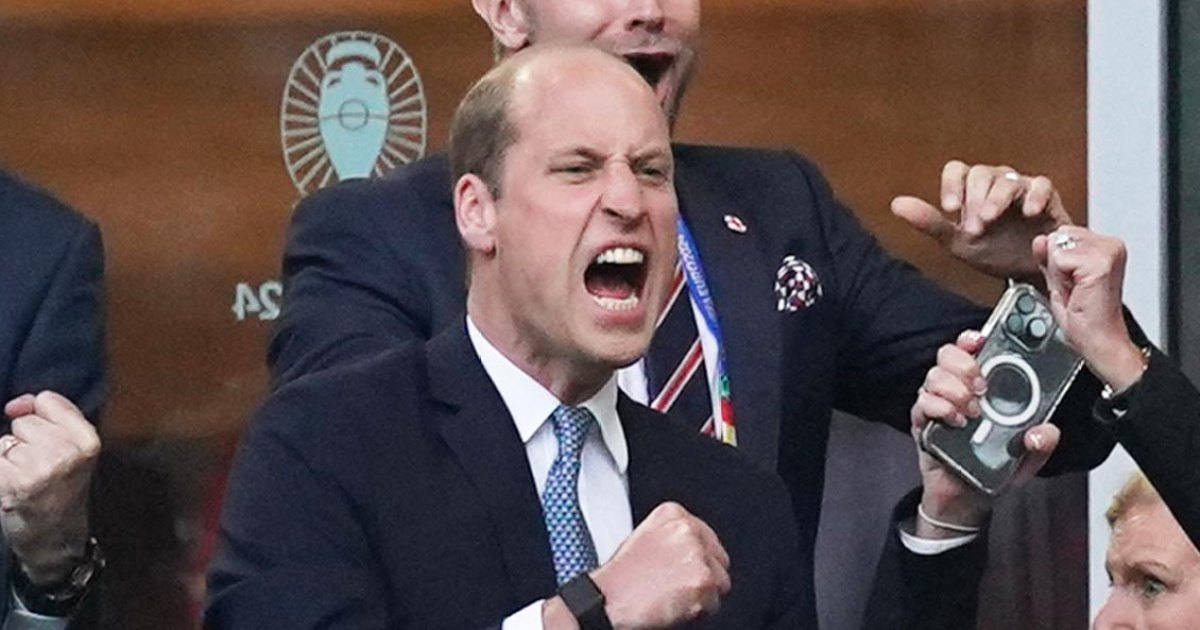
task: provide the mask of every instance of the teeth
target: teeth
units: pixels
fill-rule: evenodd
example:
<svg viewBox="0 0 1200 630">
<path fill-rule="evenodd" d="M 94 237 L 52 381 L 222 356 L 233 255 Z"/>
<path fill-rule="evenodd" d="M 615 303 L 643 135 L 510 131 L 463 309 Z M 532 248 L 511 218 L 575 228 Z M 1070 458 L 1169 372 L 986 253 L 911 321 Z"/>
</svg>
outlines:
<svg viewBox="0 0 1200 630">
<path fill-rule="evenodd" d="M 639 299 L 635 293 L 626 298 L 621 299 L 610 297 L 601 297 L 593 296 L 593 299 L 602 307 L 608 310 L 615 311 L 628 311 L 633 309 L 637 306 Z"/>
<path fill-rule="evenodd" d="M 632 248 L 624 247 L 615 247 L 604 251 L 596 257 L 595 263 L 600 264 L 641 264 L 644 260 L 644 254 L 640 251 Z"/>
</svg>

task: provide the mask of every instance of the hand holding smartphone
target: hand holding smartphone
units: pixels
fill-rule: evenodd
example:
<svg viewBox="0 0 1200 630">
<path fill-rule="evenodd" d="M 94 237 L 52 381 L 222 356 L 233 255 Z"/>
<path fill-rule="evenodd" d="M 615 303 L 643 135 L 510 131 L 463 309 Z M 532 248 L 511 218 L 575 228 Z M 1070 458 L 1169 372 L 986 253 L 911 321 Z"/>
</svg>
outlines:
<svg viewBox="0 0 1200 630">
<path fill-rule="evenodd" d="M 939 422 L 927 423 L 921 436 L 922 447 L 974 487 L 989 495 L 997 494 L 1012 477 L 1025 454 L 1023 435 L 1026 430 L 1048 421 L 1084 362 L 1069 346 L 1045 299 L 1029 284 L 1015 284 L 1003 294 L 981 332 L 986 339 L 976 358 L 987 385 L 986 391 L 978 400 L 982 413 L 977 417 L 968 419 L 966 428 L 954 428 Z"/>
</svg>

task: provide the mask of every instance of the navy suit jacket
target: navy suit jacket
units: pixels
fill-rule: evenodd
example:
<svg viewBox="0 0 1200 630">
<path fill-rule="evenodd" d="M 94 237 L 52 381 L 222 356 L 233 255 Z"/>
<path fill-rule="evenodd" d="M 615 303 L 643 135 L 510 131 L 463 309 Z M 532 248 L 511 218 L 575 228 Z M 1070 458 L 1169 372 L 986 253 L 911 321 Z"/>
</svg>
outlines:
<svg viewBox="0 0 1200 630">
<path fill-rule="evenodd" d="M 100 233 L 95 225 L 57 200 L 0 170 L 0 396 L 5 402 L 20 394 L 54 390 L 70 399 L 95 423 L 105 397 L 105 358 L 102 301 L 103 254 Z M 6 547 L 0 548 L 0 620 L 7 615 L 8 596 L 7 569 L 9 554 Z M 6 417 L 3 432 L 8 432 Z"/>
<path fill-rule="evenodd" d="M 410 628 L 417 629 L 493 627 L 528 603 L 555 595 L 555 576 L 540 503 L 522 443 L 507 408 L 480 363 L 461 323 L 426 344 L 412 344 L 356 365 L 299 379 L 275 393 L 254 421 L 235 460 L 221 520 L 219 550 L 210 568 L 206 628 Z M 635 524 L 663 501 L 676 501 L 713 527 L 730 555 L 733 587 L 717 615 L 690 627 L 740 629 L 801 627 L 800 573 L 793 559 L 799 542 L 786 491 L 778 477 L 755 467 L 733 449 L 675 425 L 621 395 L 617 408 L 629 447 L 628 489 Z"/>
<path fill-rule="evenodd" d="M 935 286 L 908 265 L 890 257 L 835 198 L 817 168 L 796 154 L 777 151 L 674 145 L 680 211 L 695 238 L 705 268 L 726 344 L 739 449 L 765 468 L 778 470 L 790 490 L 801 540 L 797 558 L 804 584 L 811 584 L 831 411 L 836 408 L 908 431 L 910 405 L 940 346 L 985 320 L 986 310 Z M 276 386 L 304 374 L 379 353 L 403 341 L 429 338 L 459 318 L 465 297 L 463 254 L 454 221 L 450 178 L 444 156 L 435 156 L 405 167 L 386 179 L 350 182 L 315 193 L 300 204 L 294 216 L 283 262 L 285 297 L 268 355 Z M 1085 376 L 1060 407 L 1057 421 L 1067 421 L 1062 445 L 1046 471 L 1087 468 L 1105 459 L 1113 440 L 1090 421 L 1090 406 L 1100 386 Z M 779 313 L 774 288 L 777 271 L 789 254 L 807 262 L 819 278 L 823 296 L 809 308 Z M 727 228 L 725 215 L 740 217 L 747 229 L 743 234 Z M 812 589 L 807 587 L 808 607 L 814 607 Z"/>
<path fill-rule="evenodd" d="M 478 359 L 461 322 L 426 344 L 409 344 L 369 360 L 301 378 L 277 391 L 258 414 L 238 451 L 222 513 L 218 552 L 209 570 L 205 627 L 221 629 L 386 628 L 430 629 L 492 627 L 527 604 L 555 593 L 554 572 L 541 507 L 522 443 L 506 407 Z M 680 426 L 620 395 L 617 409 L 629 448 L 628 482 L 633 519 L 638 524 L 661 502 L 676 501 L 712 527 L 729 553 L 732 589 L 717 615 L 685 626 L 736 630 L 817 628 L 802 567 L 795 560 L 800 541 L 783 483 L 733 449 Z M 934 557 L 903 552 L 893 524 L 864 628 L 956 630 L 973 625 L 976 587 L 986 559 L 984 544 L 969 545 Z M 913 493 L 896 512 L 910 514 L 920 493 Z"/>
</svg>

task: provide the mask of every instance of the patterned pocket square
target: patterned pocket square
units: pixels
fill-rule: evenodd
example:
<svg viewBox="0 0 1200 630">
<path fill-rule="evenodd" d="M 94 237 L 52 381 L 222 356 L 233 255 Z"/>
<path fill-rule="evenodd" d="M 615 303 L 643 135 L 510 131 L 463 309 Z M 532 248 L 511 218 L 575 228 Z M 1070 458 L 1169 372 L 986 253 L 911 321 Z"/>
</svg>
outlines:
<svg viewBox="0 0 1200 630">
<path fill-rule="evenodd" d="M 823 296 L 823 288 L 816 272 L 811 265 L 793 255 L 789 255 L 784 258 L 780 267 L 777 272 L 775 291 L 777 299 L 777 310 L 781 312 L 795 312 L 812 306 Z"/>
</svg>

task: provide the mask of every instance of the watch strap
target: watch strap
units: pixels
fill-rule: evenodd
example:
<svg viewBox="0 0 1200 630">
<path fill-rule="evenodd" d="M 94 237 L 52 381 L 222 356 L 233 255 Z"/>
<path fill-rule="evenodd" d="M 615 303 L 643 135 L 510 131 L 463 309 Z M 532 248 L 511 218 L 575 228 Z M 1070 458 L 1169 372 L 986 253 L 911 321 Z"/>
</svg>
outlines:
<svg viewBox="0 0 1200 630">
<path fill-rule="evenodd" d="M 559 589 L 558 594 L 577 621 L 581 630 L 613 630 L 611 623 L 605 611 L 605 597 L 587 573 L 582 573 L 569 581 Z"/>
<path fill-rule="evenodd" d="M 21 568 L 21 562 L 14 558 L 11 565 L 10 577 L 14 591 L 22 603 L 29 611 L 37 614 L 55 617 L 67 617 L 73 615 L 87 595 L 107 562 L 96 540 L 93 536 L 87 542 L 83 555 L 75 566 L 64 579 L 55 584 L 41 585 L 33 583 Z"/>
</svg>

